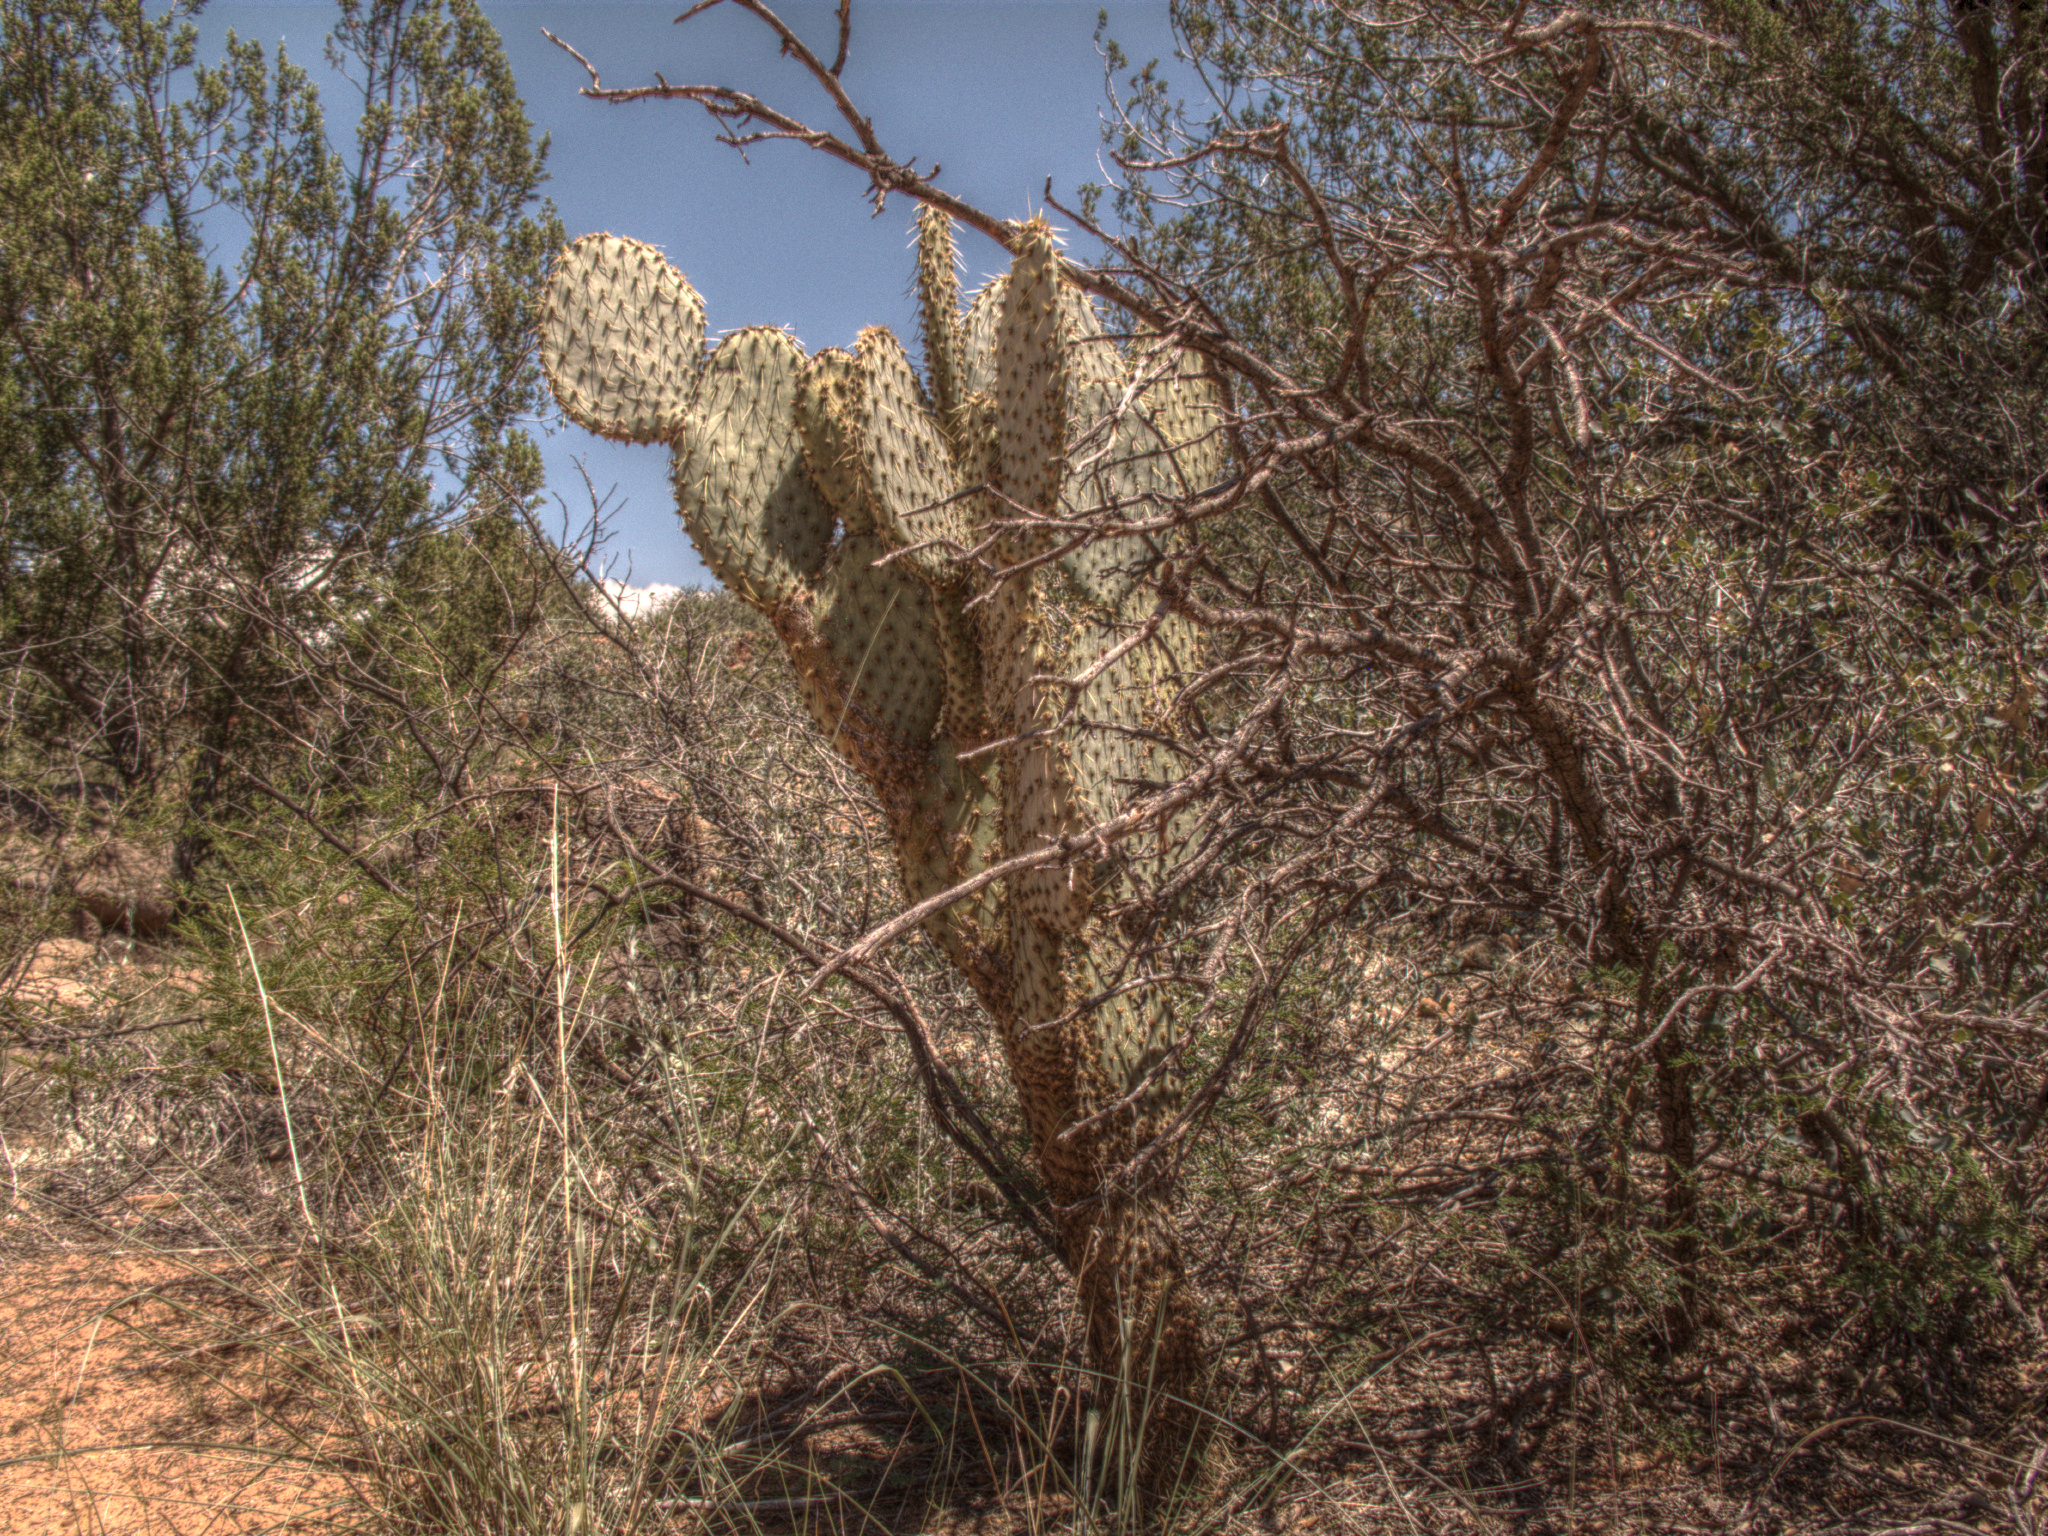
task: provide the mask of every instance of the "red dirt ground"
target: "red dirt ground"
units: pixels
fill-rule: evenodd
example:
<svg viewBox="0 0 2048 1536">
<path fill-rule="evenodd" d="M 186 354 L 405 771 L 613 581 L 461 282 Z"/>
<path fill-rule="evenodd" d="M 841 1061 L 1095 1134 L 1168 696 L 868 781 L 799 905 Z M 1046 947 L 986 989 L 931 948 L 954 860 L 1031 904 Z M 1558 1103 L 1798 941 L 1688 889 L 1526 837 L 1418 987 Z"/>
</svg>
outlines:
<svg viewBox="0 0 2048 1536">
<path fill-rule="evenodd" d="M 219 1318 L 195 1318 L 190 1306 L 215 1288 L 207 1271 L 169 1256 L 131 1256 L 113 1252 L 14 1252 L 0 1263 L 0 1536 L 70 1536 L 71 1532 L 158 1536 L 325 1529 L 352 1503 L 346 1483 L 312 1465 L 319 1444 L 291 1382 L 277 1380 L 263 1350 L 221 1350 Z"/>
<path fill-rule="evenodd" d="M 346 1481 L 315 1465 L 321 1441 L 306 1395 L 277 1376 L 276 1351 L 232 1347 L 238 1324 L 225 1305 L 247 1288 L 249 1255 L 153 1253 L 123 1236 L 176 1197 L 160 1192 L 133 1195 L 86 1241 L 53 1225 L 24 1189 L 65 1155 L 40 1115 L 13 1113 L 0 1128 L 0 1536 L 230 1536 L 241 1532 L 327 1530 L 355 1511 Z M 10 991 L 34 1023 L 58 1030 L 110 996 L 189 986 L 192 976 L 159 966 L 112 966 L 81 941 L 51 940 L 37 946 Z M 29 1056 L 0 1054 L 0 1079 L 16 1090 L 37 1065 Z M 28 1096 L 9 1091 L 4 1102 L 20 1112 Z"/>
</svg>

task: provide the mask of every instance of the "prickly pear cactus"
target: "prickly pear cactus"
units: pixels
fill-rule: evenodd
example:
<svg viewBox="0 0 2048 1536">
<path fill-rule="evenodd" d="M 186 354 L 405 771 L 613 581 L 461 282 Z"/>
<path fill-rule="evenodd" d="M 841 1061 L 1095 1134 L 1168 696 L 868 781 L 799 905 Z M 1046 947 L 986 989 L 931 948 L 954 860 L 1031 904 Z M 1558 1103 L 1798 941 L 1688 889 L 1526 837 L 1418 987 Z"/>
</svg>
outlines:
<svg viewBox="0 0 2048 1536">
<path fill-rule="evenodd" d="M 912 902 L 945 890 L 999 860 L 1077 836 L 1176 775 L 1174 697 L 1195 656 L 1191 632 L 1143 583 L 1160 550 L 1142 526 L 1222 471 L 1214 394 L 1192 360 L 1167 347 L 1119 349 L 1082 293 L 1062 284 L 1053 237 L 1041 219 L 1019 229 L 1012 268 L 961 309 L 949 223 L 929 209 L 919 219 L 919 288 L 925 379 L 885 328 L 812 358 L 778 329 L 737 330 L 703 353 L 704 309 L 686 280 L 647 246 L 608 235 L 585 236 L 559 255 L 550 278 L 541 332 L 543 364 L 565 414 L 605 436 L 671 445 L 676 505 L 706 565 L 775 625 L 818 728 L 873 786 L 888 819 Z M 1092 1357 L 1154 1482 L 1198 1446 L 1207 1378 L 1198 1302 L 1185 1277 L 1161 1175 L 1125 1169 L 1177 1105 L 1164 1009 L 1153 991 L 1126 985 L 1127 940 L 1104 911 L 1163 877 L 1176 857 L 1172 824 L 1149 837 L 1014 876 L 940 912 L 926 926 L 996 1019 L 1087 1316 Z"/>
</svg>

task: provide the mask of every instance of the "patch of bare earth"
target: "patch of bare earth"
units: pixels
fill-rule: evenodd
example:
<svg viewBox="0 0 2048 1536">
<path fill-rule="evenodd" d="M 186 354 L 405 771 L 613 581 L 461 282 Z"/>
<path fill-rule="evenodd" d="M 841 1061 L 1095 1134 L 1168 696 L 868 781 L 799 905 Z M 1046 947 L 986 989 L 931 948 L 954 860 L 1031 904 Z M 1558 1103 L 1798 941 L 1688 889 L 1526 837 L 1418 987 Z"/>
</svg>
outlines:
<svg viewBox="0 0 2048 1536">
<path fill-rule="evenodd" d="M 172 1256 L 63 1251 L 9 1254 L 0 1302 L 0 1536 L 53 1536 L 70 1532 L 212 1533 L 321 1530 L 349 1503 L 345 1481 L 321 1468 L 324 1444 L 317 1425 L 304 1422 L 297 1383 L 282 1376 L 270 1351 L 239 1347 L 204 1296 L 220 1282 Z"/>
<path fill-rule="evenodd" d="M 77 1150 L 49 1119 L 40 1081 L 62 1058 L 18 1050 L 0 1065 L 0 1438 L 0 1536 L 56 1536 L 71 1532 L 150 1536 L 324 1529 L 349 1505 L 350 1489 L 323 1458 L 327 1445 L 305 1395 L 280 1365 L 282 1352 L 257 1348 L 264 1323 L 235 1301 L 249 1290 L 249 1252 L 153 1250 L 133 1238 L 177 1216 L 175 1194 L 137 1189 L 57 1219 L 35 1192 L 63 1173 Z M 38 1035 L 58 1036 L 116 1001 L 134 1005 L 137 993 L 189 989 L 193 978 L 162 966 L 113 964 L 106 951 L 61 938 L 40 945 L 17 979 L 12 1001 L 25 1006 Z"/>
</svg>

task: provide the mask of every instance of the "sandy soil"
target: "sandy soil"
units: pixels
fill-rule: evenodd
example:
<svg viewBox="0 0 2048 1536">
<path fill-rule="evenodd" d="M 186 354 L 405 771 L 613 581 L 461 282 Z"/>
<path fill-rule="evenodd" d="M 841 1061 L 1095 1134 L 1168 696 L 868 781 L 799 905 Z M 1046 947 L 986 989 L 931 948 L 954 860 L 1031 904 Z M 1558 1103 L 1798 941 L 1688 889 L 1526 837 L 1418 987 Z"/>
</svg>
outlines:
<svg viewBox="0 0 2048 1536">
<path fill-rule="evenodd" d="M 0 1063 L 8 1088 L 0 1134 L 0 1536 L 175 1536 L 329 1529 L 352 1509 L 346 1480 L 318 1468 L 323 1444 L 305 1394 L 279 1375 L 274 1352 L 235 1343 L 265 1321 L 234 1300 L 246 1290 L 251 1258 L 223 1253 L 151 1253 L 123 1235 L 168 1212 L 175 1195 L 150 1190 L 117 1199 L 90 1237 L 77 1223 L 66 1233 L 28 1195 L 28 1186 L 64 1161 L 64 1149 L 22 1088 L 43 1057 L 18 1051 Z M 59 1034 L 116 996 L 130 1004 L 162 989 L 189 990 L 197 975 L 158 965 L 122 966 L 88 944 L 59 938 L 39 944 L 15 980 L 12 997 L 35 1025 Z"/>
<path fill-rule="evenodd" d="M 0 1536 L 53 1536 L 71 1532 L 150 1536 L 324 1529 L 344 1513 L 350 1501 L 347 1483 L 315 1465 L 322 1445 L 302 1397 L 260 1349 L 234 1347 L 219 1310 L 220 1284 L 205 1266 L 207 1259 L 60 1251 L 6 1255 L 0 1266 Z"/>
</svg>

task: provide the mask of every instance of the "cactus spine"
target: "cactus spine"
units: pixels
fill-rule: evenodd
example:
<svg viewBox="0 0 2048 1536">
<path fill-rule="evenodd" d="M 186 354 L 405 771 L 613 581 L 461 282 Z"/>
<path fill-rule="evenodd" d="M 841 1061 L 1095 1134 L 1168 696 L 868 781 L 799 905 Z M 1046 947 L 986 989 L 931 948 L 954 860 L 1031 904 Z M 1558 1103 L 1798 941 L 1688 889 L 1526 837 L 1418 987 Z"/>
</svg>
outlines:
<svg viewBox="0 0 2048 1536">
<path fill-rule="evenodd" d="M 703 310 L 685 281 L 647 247 L 601 234 L 574 242 L 554 263 L 542 328 L 543 361 L 564 411 L 592 431 L 673 445 L 676 505 L 707 566 L 775 625 L 818 726 L 876 790 L 898 850 L 906 894 L 914 901 L 1115 814 L 1138 787 L 1170 782 L 1173 690 L 1194 656 L 1191 633 L 1140 585 L 1155 548 L 1142 534 L 1115 532 L 1220 474 L 1213 395 L 1190 359 L 1155 349 L 1130 361 L 1104 333 L 1085 295 L 1062 284 L 1055 242 L 1042 219 L 1021 227 L 1011 269 L 961 310 L 949 222 L 925 209 L 919 225 L 919 317 L 928 371 L 922 382 L 888 330 L 863 331 L 854 350 L 809 357 L 782 331 L 739 330 L 702 355 Z M 1127 1167 L 1177 1105 L 1163 1002 L 1151 989 L 1123 989 L 1126 940 L 1102 908 L 1163 875 L 1173 858 L 1171 827 L 1152 846 L 1031 870 L 938 913 L 926 931 L 970 981 L 997 1024 L 1087 1319 L 1092 1364 L 1111 1388 L 1112 1417 L 1155 1485 L 1200 1445 L 1208 1379 L 1198 1300 L 1184 1273 L 1165 1185 L 1156 1169 L 1129 1178 Z M 1095 670 L 1078 692 L 1059 681 Z"/>
</svg>

